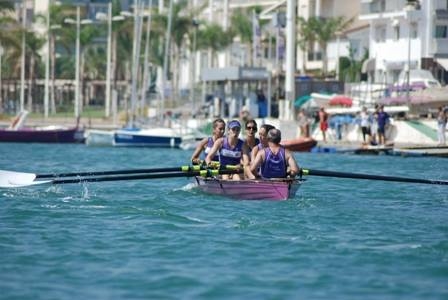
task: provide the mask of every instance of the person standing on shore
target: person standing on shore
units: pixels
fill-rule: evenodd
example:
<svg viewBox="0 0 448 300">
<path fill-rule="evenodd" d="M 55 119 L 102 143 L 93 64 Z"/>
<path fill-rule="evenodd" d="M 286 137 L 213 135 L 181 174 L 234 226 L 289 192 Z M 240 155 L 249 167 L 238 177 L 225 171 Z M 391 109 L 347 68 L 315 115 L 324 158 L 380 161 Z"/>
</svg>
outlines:
<svg viewBox="0 0 448 300">
<path fill-rule="evenodd" d="M 307 115 L 304 109 L 302 107 L 299 112 L 297 118 L 298 123 L 300 131 L 300 137 L 305 137 L 305 138 L 309 137 L 309 123 L 310 123 Z"/>
<path fill-rule="evenodd" d="M 447 115 L 445 111 L 441 105 L 438 109 L 437 119 L 438 131 L 438 145 L 441 146 L 445 145 L 446 143 L 446 139 L 445 134 L 447 122 Z"/>
<path fill-rule="evenodd" d="M 322 133 L 324 144 L 326 141 L 326 132 L 328 129 L 328 115 L 324 108 L 325 107 L 321 107 L 318 114 L 319 120 L 320 129 Z"/>
<path fill-rule="evenodd" d="M 367 112 L 367 108 L 365 107 L 364 106 L 360 114 L 360 124 L 363 137 L 363 143 L 365 144 L 368 142 L 370 142 L 371 136 L 371 117 L 369 113 Z M 368 140 L 366 140 L 366 137 L 368 137 Z"/>
<path fill-rule="evenodd" d="M 378 133 L 379 145 L 385 145 L 385 141 L 386 141 L 385 137 L 385 133 L 388 125 L 389 123 L 389 118 L 390 118 L 389 114 L 384 111 L 384 105 L 382 105 L 379 107 L 378 116 Z"/>
<path fill-rule="evenodd" d="M 213 146 L 214 142 L 218 139 L 224 136 L 226 124 L 224 120 L 220 118 L 214 120 L 212 124 L 213 131 L 211 137 L 207 137 L 200 141 L 192 155 L 191 160 L 192 164 L 199 164 L 201 160 L 200 161 L 200 156 L 203 151 L 204 155 L 203 160 L 210 151 Z M 219 156 L 215 155 L 212 159 L 214 161 L 219 161 Z"/>
</svg>

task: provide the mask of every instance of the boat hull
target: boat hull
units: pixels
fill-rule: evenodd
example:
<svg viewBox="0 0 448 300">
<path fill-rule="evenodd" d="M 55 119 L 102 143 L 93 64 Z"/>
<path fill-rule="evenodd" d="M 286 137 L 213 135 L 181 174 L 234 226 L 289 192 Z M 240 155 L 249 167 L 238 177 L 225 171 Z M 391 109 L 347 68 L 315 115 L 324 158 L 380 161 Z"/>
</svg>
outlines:
<svg viewBox="0 0 448 300">
<path fill-rule="evenodd" d="M 84 130 L 74 127 L 76 128 L 58 129 L 44 129 L 26 128 L 15 130 L 4 129 L 0 129 L 0 142 L 6 142 L 29 143 L 84 143 Z"/>
<path fill-rule="evenodd" d="M 179 148 L 179 146 L 182 141 L 182 137 L 168 132 L 165 133 L 166 129 L 162 129 L 158 131 L 157 129 L 149 130 L 126 130 L 117 130 L 114 135 L 114 146 L 122 146 L 145 147 L 151 147 L 174 148 Z"/>
<path fill-rule="evenodd" d="M 316 146 L 317 145 L 317 141 L 311 138 L 295 138 L 297 139 L 286 140 L 281 142 L 281 143 L 285 148 L 291 150 L 289 151 L 302 152 L 310 152 L 312 148 Z"/>
<path fill-rule="evenodd" d="M 301 180 L 226 180 L 214 178 L 210 178 L 196 177 L 196 181 L 199 189 L 206 193 L 230 197 L 234 199 L 249 200 L 268 200 L 277 201 L 286 200 L 292 197 L 294 197 L 302 182 Z"/>
<path fill-rule="evenodd" d="M 93 130 L 91 129 L 87 131 L 86 141 L 86 145 L 91 146 L 113 146 L 114 144 L 114 131 L 97 130 Z"/>
</svg>

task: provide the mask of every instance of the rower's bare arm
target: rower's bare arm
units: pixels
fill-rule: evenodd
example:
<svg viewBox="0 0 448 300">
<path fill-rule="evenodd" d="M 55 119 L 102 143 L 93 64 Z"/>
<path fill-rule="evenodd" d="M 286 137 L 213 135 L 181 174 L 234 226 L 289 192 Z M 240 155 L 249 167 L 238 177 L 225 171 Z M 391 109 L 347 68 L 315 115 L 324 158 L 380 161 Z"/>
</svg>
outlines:
<svg viewBox="0 0 448 300">
<path fill-rule="evenodd" d="M 253 174 L 251 174 L 250 169 L 250 161 L 251 161 L 250 157 L 251 153 L 249 147 L 246 146 L 248 145 L 244 145 L 243 148 L 243 153 L 241 161 L 243 168 L 244 174 L 246 178 L 253 179 Z"/>
<path fill-rule="evenodd" d="M 257 154 L 259 149 L 258 146 L 256 146 L 252 149 L 251 154 L 251 160 L 252 162 L 255 158 Z"/>
<path fill-rule="evenodd" d="M 264 152 L 260 150 L 252 162 L 251 160 L 250 168 L 248 173 L 254 177 L 250 179 L 254 179 L 256 177 L 257 171 L 259 167 L 263 161 L 264 159 L 264 155 L 263 157 Z"/>
<path fill-rule="evenodd" d="M 191 160 L 193 162 L 194 162 L 199 159 L 200 154 L 201 154 L 204 149 L 206 144 L 207 144 L 208 140 L 208 138 L 204 138 L 204 139 L 200 141 L 192 155 Z"/>
<path fill-rule="evenodd" d="M 291 176 L 296 176 L 299 172 L 299 167 L 292 153 L 288 150 L 285 150 L 287 151 L 286 153 L 287 161 L 288 159 L 289 172 Z"/>
<path fill-rule="evenodd" d="M 205 159 L 205 161 L 208 165 L 212 160 L 212 159 L 218 151 L 222 146 L 223 140 L 223 138 L 220 138 L 216 140 L 213 146 Z"/>
</svg>

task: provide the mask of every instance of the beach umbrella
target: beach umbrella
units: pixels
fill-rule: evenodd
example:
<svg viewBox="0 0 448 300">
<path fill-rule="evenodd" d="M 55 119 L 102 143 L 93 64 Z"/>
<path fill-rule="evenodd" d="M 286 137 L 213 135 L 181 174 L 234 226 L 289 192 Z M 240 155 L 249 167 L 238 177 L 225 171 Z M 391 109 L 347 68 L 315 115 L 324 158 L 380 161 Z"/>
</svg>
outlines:
<svg viewBox="0 0 448 300">
<path fill-rule="evenodd" d="M 296 99 L 294 103 L 294 107 L 299 108 L 313 98 L 309 95 L 304 95 Z"/>
<path fill-rule="evenodd" d="M 353 105 L 353 101 L 352 98 L 349 97 L 344 95 L 338 95 L 330 99 L 329 104 L 333 106 L 339 105 L 342 106 L 347 106 L 349 107 Z"/>
</svg>

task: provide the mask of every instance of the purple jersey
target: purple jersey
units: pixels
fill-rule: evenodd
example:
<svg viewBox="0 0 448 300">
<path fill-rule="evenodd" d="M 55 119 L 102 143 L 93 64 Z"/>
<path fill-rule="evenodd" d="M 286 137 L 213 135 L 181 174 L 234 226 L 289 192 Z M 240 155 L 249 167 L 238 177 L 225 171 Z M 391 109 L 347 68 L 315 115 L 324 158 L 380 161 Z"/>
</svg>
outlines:
<svg viewBox="0 0 448 300">
<path fill-rule="evenodd" d="M 269 147 L 264 148 L 265 154 L 265 159 L 261 166 L 261 173 L 260 175 L 264 178 L 282 178 L 286 177 L 287 166 L 286 165 L 285 149 L 281 146 L 277 154 L 274 154 Z"/>
<path fill-rule="evenodd" d="M 239 139 L 238 140 L 237 145 L 233 148 L 229 145 L 228 140 L 227 138 L 224 138 L 222 147 L 219 154 L 219 160 L 221 165 L 235 165 L 240 164 L 242 155 L 243 144 L 244 144 L 243 140 Z"/>
</svg>

